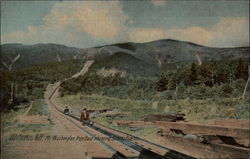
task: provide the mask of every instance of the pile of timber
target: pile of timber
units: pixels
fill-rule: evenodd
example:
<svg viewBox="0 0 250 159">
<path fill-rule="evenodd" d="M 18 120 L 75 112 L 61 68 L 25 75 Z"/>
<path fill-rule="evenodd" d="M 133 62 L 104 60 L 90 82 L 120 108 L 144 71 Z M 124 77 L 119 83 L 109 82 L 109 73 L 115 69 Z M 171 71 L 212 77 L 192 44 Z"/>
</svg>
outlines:
<svg viewBox="0 0 250 159">
<path fill-rule="evenodd" d="M 106 108 L 108 109 L 103 109 L 99 110 L 99 113 L 106 113 L 114 110 L 112 109 Z"/>
<path fill-rule="evenodd" d="M 174 150 L 183 152 L 185 154 L 193 156 L 199 158 L 250 158 L 250 130 L 249 119 L 245 120 L 225 119 L 217 119 L 210 122 L 210 124 L 198 124 L 183 122 L 175 122 L 157 121 L 153 123 L 162 130 L 159 133 L 159 137 L 163 143 L 166 143 L 168 147 Z M 173 132 L 178 134 L 182 133 L 182 138 L 179 134 L 178 136 L 172 134 Z"/>
<path fill-rule="evenodd" d="M 100 114 L 103 116 L 110 117 L 124 117 L 129 115 L 131 113 L 125 112 L 108 112 Z"/>
<path fill-rule="evenodd" d="M 113 111 L 113 109 L 111 109 L 107 108 L 107 109 L 93 110 L 95 109 L 88 109 L 89 113 L 94 113 L 92 112 L 101 113 L 105 113 Z"/>
<path fill-rule="evenodd" d="M 125 120 L 116 120 L 112 121 L 112 124 L 115 126 L 127 127 L 132 128 L 145 127 L 152 126 L 152 123 L 150 122 L 141 121 Z"/>
<path fill-rule="evenodd" d="M 232 125 L 228 126 L 230 125 L 225 124 L 227 122 L 220 122 L 224 124 L 224 125 L 223 126 L 219 125 L 212 125 L 186 123 L 168 122 L 162 121 L 158 121 L 154 123 L 163 131 L 161 131 L 164 135 L 164 132 L 173 132 L 180 133 L 184 135 L 188 134 L 192 134 L 197 136 L 201 136 L 205 138 L 210 143 L 221 144 L 225 144 L 237 146 L 242 147 L 246 147 L 250 148 L 250 128 L 248 127 L 241 128 L 237 127 L 232 127 Z M 236 120 L 235 120 L 234 123 L 241 122 Z"/>
<path fill-rule="evenodd" d="M 176 113 L 174 114 L 151 114 L 147 115 L 144 117 L 144 121 L 163 121 L 174 122 L 181 121 L 185 121 L 185 117 L 184 119 L 185 114 L 183 113 Z"/>
<path fill-rule="evenodd" d="M 158 136 L 158 138 L 162 141 L 162 145 L 174 150 L 177 151 L 181 152 L 187 155 L 192 156 L 196 158 L 205 159 L 219 158 L 224 159 L 228 158 L 229 159 L 245 159 L 250 158 L 250 150 L 247 148 L 241 147 L 237 147 L 225 144 L 216 144 L 212 143 L 206 144 L 202 143 L 199 141 L 178 136 L 165 135 L 163 136 Z"/>
<path fill-rule="evenodd" d="M 227 127 L 238 128 L 246 129 L 250 129 L 250 119 L 212 119 L 214 120 L 210 120 L 209 123 L 211 125 L 215 125 Z"/>
<path fill-rule="evenodd" d="M 88 112 L 91 113 L 96 112 L 96 110 L 94 110 L 88 109 Z"/>
</svg>

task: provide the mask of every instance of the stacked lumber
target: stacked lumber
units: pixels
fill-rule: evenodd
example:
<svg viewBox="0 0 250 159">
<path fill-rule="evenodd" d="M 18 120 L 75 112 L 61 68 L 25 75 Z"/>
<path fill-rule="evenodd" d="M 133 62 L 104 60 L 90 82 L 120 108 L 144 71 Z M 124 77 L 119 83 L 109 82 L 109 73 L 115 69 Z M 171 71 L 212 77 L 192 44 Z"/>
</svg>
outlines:
<svg viewBox="0 0 250 159">
<path fill-rule="evenodd" d="M 222 126 L 226 127 L 239 128 L 246 129 L 250 129 L 250 119 L 212 119 L 214 120 L 210 120 L 209 124 L 212 125 Z"/>
<path fill-rule="evenodd" d="M 185 121 L 185 117 L 184 119 L 185 114 L 183 113 L 177 113 L 175 114 L 151 114 L 147 115 L 144 117 L 144 121 L 163 121 L 174 122 L 181 121 Z"/>
<path fill-rule="evenodd" d="M 206 159 L 219 158 L 224 159 L 222 158 L 235 159 L 241 159 L 245 158 L 246 159 L 250 157 L 250 150 L 246 148 L 240 147 L 236 147 L 231 145 L 221 144 L 215 144 L 211 143 L 207 144 L 204 144 L 197 140 L 184 138 L 179 136 L 174 136 L 168 135 L 160 136 L 159 134 L 158 138 L 162 141 L 162 145 L 167 147 L 176 151 L 179 151 L 185 154 L 192 156 L 196 158 Z"/>
<path fill-rule="evenodd" d="M 121 126 L 133 128 L 140 127 L 145 127 L 150 126 L 153 124 L 150 122 L 141 121 L 125 120 L 115 120 L 111 123 L 115 126 Z"/>
<path fill-rule="evenodd" d="M 124 117 L 129 115 L 129 113 L 127 112 L 106 112 L 108 113 L 104 113 L 100 114 L 103 116 L 110 117 Z"/>
<path fill-rule="evenodd" d="M 250 132 L 250 119 L 212 119 L 214 120 L 210 120 L 209 125 L 213 125 L 218 126 L 230 128 L 237 128 L 243 130 L 249 130 L 249 134 Z M 243 138 L 242 136 L 238 136 L 233 138 L 234 142 L 240 144 L 240 145 L 244 145 L 246 147 L 250 147 L 250 135 L 249 138 Z M 217 140 L 218 137 L 210 136 L 207 138 L 211 140 Z M 220 138 L 220 139 L 225 141 L 225 139 L 221 137 Z"/>
<path fill-rule="evenodd" d="M 99 110 L 99 113 L 106 113 L 114 110 L 112 109 L 106 108 L 108 109 L 103 109 Z"/>
<path fill-rule="evenodd" d="M 162 132 L 167 132 L 171 131 L 178 132 L 182 132 L 182 134 L 191 134 L 199 136 L 202 136 L 208 140 L 208 142 L 213 143 L 222 143 L 236 146 L 245 147 L 250 147 L 250 140 L 249 142 L 250 134 L 250 129 L 242 128 L 230 127 L 214 125 L 195 124 L 189 123 L 183 123 L 159 121 L 155 122 L 155 123 L 160 129 L 161 127 Z"/>
</svg>

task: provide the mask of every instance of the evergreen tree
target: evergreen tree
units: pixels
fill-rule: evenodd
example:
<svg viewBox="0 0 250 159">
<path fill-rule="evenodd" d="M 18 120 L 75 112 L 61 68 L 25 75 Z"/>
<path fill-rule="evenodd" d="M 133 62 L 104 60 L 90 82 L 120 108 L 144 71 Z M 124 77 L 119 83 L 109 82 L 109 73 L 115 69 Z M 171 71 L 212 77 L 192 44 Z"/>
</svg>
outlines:
<svg viewBox="0 0 250 159">
<path fill-rule="evenodd" d="M 216 67 L 216 63 L 213 59 L 210 63 L 209 67 L 210 73 L 210 78 L 212 82 L 212 86 L 216 85 L 215 84 L 215 79 Z"/>
<path fill-rule="evenodd" d="M 241 79 L 245 79 L 245 72 L 244 63 L 242 59 L 240 58 L 238 62 L 238 64 L 236 70 L 236 76 L 238 79 L 243 78 Z"/>
<path fill-rule="evenodd" d="M 197 67 L 195 63 L 193 62 L 191 65 L 190 69 L 189 78 L 189 83 L 190 85 L 194 85 L 197 79 Z"/>
<path fill-rule="evenodd" d="M 229 68 L 226 63 L 221 62 L 217 64 L 215 70 L 216 70 L 215 73 L 215 83 L 221 84 L 224 83 L 228 82 L 228 74 L 230 74 L 229 72 Z"/>
<path fill-rule="evenodd" d="M 168 87 L 167 86 L 170 79 L 173 75 L 171 72 L 165 72 L 167 73 L 163 73 L 161 74 L 159 79 L 157 83 L 156 84 L 157 90 L 160 91 L 164 91 L 168 89 Z"/>
<path fill-rule="evenodd" d="M 178 85 L 178 81 L 175 75 L 171 76 L 171 77 L 168 82 L 167 88 L 171 90 L 176 89 L 177 85 Z"/>
<path fill-rule="evenodd" d="M 199 80 L 198 83 L 201 84 L 205 84 L 206 86 L 210 86 L 210 87 L 212 86 L 211 73 L 209 70 L 207 65 L 209 64 L 206 63 L 202 63 L 199 68 L 198 75 L 197 79 Z"/>
<path fill-rule="evenodd" d="M 236 75 L 237 78 L 243 78 L 244 68 L 243 60 L 241 59 L 239 59 L 238 64 L 236 70 L 237 70 Z"/>
</svg>

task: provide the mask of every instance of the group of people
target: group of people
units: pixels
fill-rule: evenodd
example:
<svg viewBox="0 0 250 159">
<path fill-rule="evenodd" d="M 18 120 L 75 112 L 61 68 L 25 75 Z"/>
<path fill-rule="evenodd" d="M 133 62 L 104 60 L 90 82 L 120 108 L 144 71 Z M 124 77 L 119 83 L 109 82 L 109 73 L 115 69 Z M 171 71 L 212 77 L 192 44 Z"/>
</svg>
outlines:
<svg viewBox="0 0 250 159">
<path fill-rule="evenodd" d="M 81 112 L 80 121 L 84 124 L 82 125 L 89 124 L 93 124 L 93 123 L 90 119 L 89 111 L 85 108 L 84 109 L 83 108 Z M 63 112 L 65 113 L 63 114 L 69 115 L 69 108 L 66 106 Z"/>
</svg>

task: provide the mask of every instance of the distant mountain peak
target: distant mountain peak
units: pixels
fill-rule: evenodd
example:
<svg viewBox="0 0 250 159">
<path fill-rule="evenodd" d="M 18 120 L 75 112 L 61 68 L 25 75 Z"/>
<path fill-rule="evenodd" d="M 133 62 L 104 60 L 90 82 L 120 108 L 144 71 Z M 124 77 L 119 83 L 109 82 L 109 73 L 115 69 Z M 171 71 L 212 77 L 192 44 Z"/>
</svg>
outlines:
<svg viewBox="0 0 250 159">
<path fill-rule="evenodd" d="M 102 59 L 111 56 L 116 53 L 121 52 L 125 53 L 138 59 L 150 65 L 157 66 L 158 68 L 162 68 L 166 65 L 185 63 L 195 61 L 201 63 L 204 61 L 215 60 L 230 60 L 240 58 L 249 58 L 249 47 L 227 48 L 216 48 L 208 47 L 186 41 L 182 41 L 171 39 L 163 39 L 144 43 L 139 43 L 127 42 L 119 43 L 108 45 L 99 46 L 91 48 L 82 49 L 73 47 L 69 47 L 64 45 L 52 43 L 42 43 L 31 45 L 25 45 L 17 43 L 13 44 L 5 44 L 1 45 L 1 65 L 9 65 L 12 63 L 11 59 L 13 59 L 20 54 L 20 58 L 12 65 L 13 70 L 21 68 L 28 67 L 39 64 L 47 62 L 57 62 L 60 56 L 60 60 L 75 59 L 94 59 L 92 60 Z"/>
</svg>

